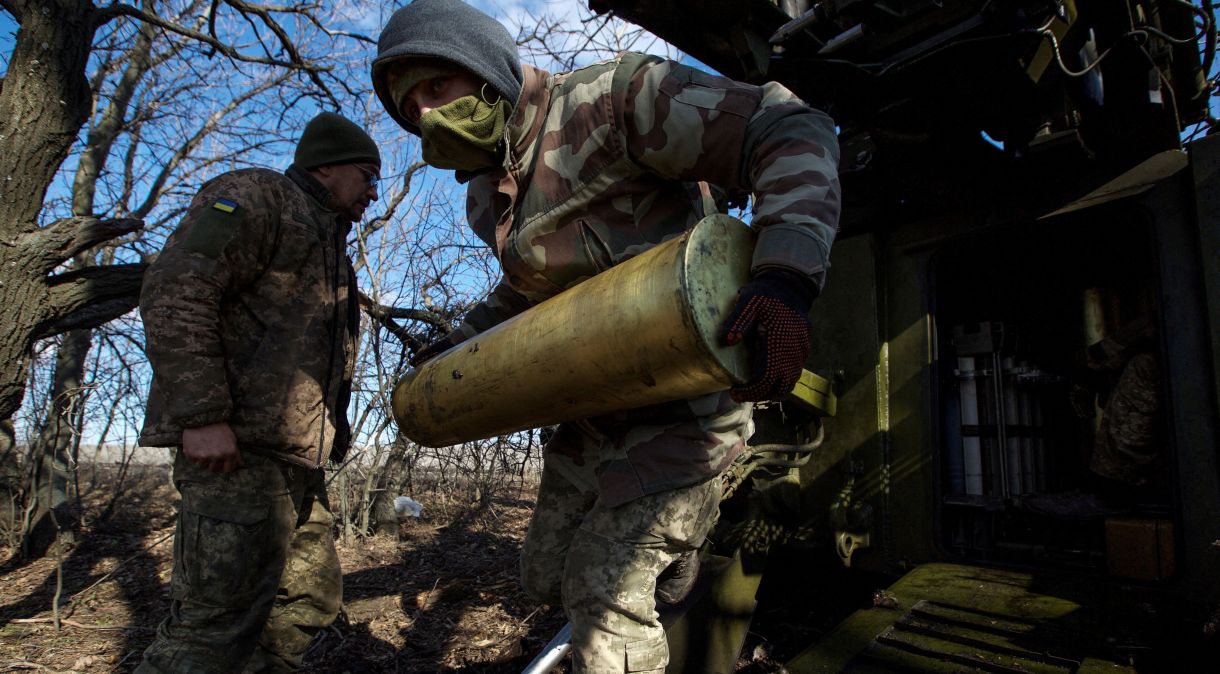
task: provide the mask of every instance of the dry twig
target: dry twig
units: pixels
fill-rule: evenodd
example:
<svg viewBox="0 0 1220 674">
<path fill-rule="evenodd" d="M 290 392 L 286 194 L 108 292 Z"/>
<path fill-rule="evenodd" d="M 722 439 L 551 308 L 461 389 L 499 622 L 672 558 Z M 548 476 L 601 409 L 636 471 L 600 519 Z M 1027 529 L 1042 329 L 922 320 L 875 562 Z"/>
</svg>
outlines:
<svg viewBox="0 0 1220 674">
<path fill-rule="evenodd" d="M 20 669 L 34 669 L 42 671 L 54 672 L 55 671 L 43 665 L 36 663 L 25 661 L 11 661 L 5 664 L 9 668 L 14 671 Z"/>
<path fill-rule="evenodd" d="M 66 605 L 74 610 L 74 606 L 78 599 L 82 597 L 89 591 L 110 579 L 113 576 L 125 565 L 136 558 L 143 555 L 158 545 L 172 537 L 175 531 L 171 531 L 138 552 L 128 557 L 122 561 L 112 570 L 87 587 L 74 594 Z"/>
<path fill-rule="evenodd" d="M 136 631 L 155 632 L 153 628 L 138 626 L 121 625 L 111 626 L 93 625 L 79 622 L 69 619 L 63 618 L 58 621 L 60 624 L 87 630 L 129 630 Z M 10 620 L 11 623 L 28 624 L 32 624 L 55 623 L 53 618 L 47 618 L 22 618 Z"/>
</svg>

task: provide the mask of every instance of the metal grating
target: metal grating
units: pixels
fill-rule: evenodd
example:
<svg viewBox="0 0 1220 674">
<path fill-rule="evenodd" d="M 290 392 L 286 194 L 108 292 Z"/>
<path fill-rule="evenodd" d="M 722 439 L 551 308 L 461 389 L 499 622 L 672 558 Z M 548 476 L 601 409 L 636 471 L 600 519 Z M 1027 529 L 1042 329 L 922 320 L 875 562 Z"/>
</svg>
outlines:
<svg viewBox="0 0 1220 674">
<path fill-rule="evenodd" d="M 999 674 L 1069 674 L 1077 672 L 1080 666 L 1078 661 L 1047 652 L 1032 650 L 1022 645 L 1059 642 L 1064 635 L 1047 634 L 1045 625 L 969 608 L 925 600 L 918 602 L 900 619 L 880 633 L 867 648 L 857 655 L 843 671 L 861 674 L 903 672 L 993 672 Z"/>
</svg>

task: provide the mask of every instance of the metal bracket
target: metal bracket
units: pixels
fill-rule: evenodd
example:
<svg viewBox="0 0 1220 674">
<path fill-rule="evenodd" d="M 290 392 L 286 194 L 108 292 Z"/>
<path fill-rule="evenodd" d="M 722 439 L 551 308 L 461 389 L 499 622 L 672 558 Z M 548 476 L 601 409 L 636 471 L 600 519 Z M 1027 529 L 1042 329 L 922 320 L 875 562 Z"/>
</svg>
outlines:
<svg viewBox="0 0 1220 674">
<path fill-rule="evenodd" d="M 871 537 L 868 532 L 860 533 L 844 531 L 837 531 L 835 537 L 835 547 L 836 553 L 845 567 L 850 568 L 852 555 L 858 550 L 871 547 Z"/>
</svg>

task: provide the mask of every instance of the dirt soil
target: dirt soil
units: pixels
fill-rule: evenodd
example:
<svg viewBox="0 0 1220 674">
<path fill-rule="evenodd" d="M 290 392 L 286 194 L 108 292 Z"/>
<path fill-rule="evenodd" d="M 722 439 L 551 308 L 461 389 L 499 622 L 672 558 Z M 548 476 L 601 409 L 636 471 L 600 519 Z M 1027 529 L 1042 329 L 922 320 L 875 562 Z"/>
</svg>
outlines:
<svg viewBox="0 0 1220 674">
<path fill-rule="evenodd" d="M 337 545 L 344 572 L 345 606 L 338 622 L 313 642 L 303 672 L 520 672 L 566 622 L 560 608 L 534 604 L 519 587 L 516 560 L 532 507 L 529 494 L 502 495 L 481 506 L 446 502 L 444 508 L 428 507 L 433 494 L 414 494 L 424 505 L 423 516 L 402 521 L 399 541 L 390 536 L 340 540 Z M 133 670 L 167 612 L 176 494 L 163 470 L 128 488 L 118 497 L 104 489 L 94 491 L 85 508 L 88 517 L 76 543 L 57 560 L 51 556 L 22 563 L 12 547 L 0 547 L 0 639 L 0 671 L 83 672 L 127 672 Z M 51 606 L 58 589 L 60 607 L 57 631 Z"/>
<path fill-rule="evenodd" d="M 342 674 L 393 672 L 516 674 L 526 667 L 566 622 L 560 607 L 538 605 L 525 595 L 518 582 L 518 556 L 532 508 L 533 488 L 520 486 L 475 505 L 444 489 L 411 494 L 425 506 L 421 517 L 402 520 L 397 536 L 339 538 L 337 545 L 344 572 L 344 611 L 339 620 L 316 639 L 307 655 L 303 671 Z M 131 672 L 167 611 L 177 493 L 170 483 L 166 467 L 124 479 L 120 488 L 105 480 L 83 484 L 85 523 L 74 544 L 61 554 L 22 562 L 14 548 L 0 545 L 0 672 Z M 831 624 L 813 616 L 817 607 L 827 605 L 828 596 L 807 592 L 846 587 L 841 583 L 814 582 L 807 560 L 799 559 L 799 582 L 763 583 L 754 619 L 736 667 L 737 674 L 784 672 L 781 664 Z M 567 662 L 556 667 L 553 674 L 568 672 Z M 57 617 L 51 609 L 56 594 L 60 608 Z"/>
</svg>

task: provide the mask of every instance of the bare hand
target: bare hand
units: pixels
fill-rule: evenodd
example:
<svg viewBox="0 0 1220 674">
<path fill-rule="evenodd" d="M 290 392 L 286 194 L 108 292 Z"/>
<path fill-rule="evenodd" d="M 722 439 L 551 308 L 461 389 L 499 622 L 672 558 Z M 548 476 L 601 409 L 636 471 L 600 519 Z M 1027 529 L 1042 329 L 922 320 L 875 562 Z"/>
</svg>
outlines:
<svg viewBox="0 0 1220 674">
<path fill-rule="evenodd" d="M 182 451 L 187 459 L 206 471 L 222 474 L 231 472 L 244 465 L 237 447 L 235 436 L 230 426 L 224 421 L 210 425 L 194 428 L 184 429 L 182 433 Z"/>
</svg>

